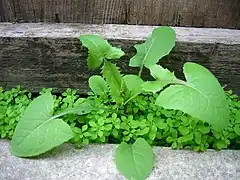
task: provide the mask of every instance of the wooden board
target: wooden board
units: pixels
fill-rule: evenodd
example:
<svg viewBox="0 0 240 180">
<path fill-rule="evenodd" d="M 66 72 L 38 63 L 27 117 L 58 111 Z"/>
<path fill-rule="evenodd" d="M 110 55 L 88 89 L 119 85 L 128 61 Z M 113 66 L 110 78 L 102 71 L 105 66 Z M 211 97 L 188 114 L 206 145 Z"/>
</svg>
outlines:
<svg viewBox="0 0 240 180">
<path fill-rule="evenodd" d="M 8 0 L 1 0 L 0 3 L 0 22 L 2 22 L 11 21 L 13 18 L 13 13 L 11 8 L 10 7 L 10 2 L 9 4 Z"/>
<path fill-rule="evenodd" d="M 87 49 L 82 47 L 78 38 L 80 34 L 100 34 L 107 39 L 112 44 L 123 49 L 127 55 L 117 64 L 121 67 L 122 73 L 133 73 L 137 74 L 139 68 L 131 68 L 128 66 L 129 58 L 135 54 L 134 44 L 142 42 L 152 31 L 156 27 L 150 26 L 116 25 L 99 25 L 69 24 L 43 24 L 39 23 L 33 24 L 32 23 L 22 24 L 0 23 L 0 86 L 9 88 L 14 87 L 20 84 L 34 92 L 44 87 L 53 88 L 55 92 L 61 92 L 68 88 L 78 88 L 81 93 L 86 93 L 88 88 L 88 79 L 91 74 L 97 74 L 98 72 L 89 71 L 87 67 Z M 187 61 L 193 61 L 205 66 L 218 78 L 222 85 L 226 84 L 237 93 L 240 89 L 240 30 L 230 30 L 207 28 L 191 28 L 175 27 L 177 35 L 177 41 L 176 46 L 172 53 L 161 62 L 162 65 L 174 71 L 177 76 L 183 78 L 182 69 L 183 63 Z M 145 69 L 143 76 L 144 79 L 151 79 L 148 71 Z"/>
<path fill-rule="evenodd" d="M 99 24 L 103 23 L 118 24 L 157 25 L 187 26 L 198 27 L 238 28 L 240 28 L 240 0 L 1 0 L 0 5 L 0 21 L 33 22 L 53 22 L 78 23 Z"/>
</svg>

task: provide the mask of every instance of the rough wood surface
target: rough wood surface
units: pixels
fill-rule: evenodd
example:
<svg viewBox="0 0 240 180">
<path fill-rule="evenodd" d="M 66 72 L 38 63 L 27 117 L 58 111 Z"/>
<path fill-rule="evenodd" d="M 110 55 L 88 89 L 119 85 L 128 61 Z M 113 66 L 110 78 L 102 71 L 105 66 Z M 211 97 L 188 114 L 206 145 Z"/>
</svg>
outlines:
<svg viewBox="0 0 240 180">
<path fill-rule="evenodd" d="M 9 16 L 0 19 L 4 21 L 33 22 L 51 22 L 82 23 L 97 24 L 101 23 L 120 24 L 164 25 L 181 26 L 204 27 L 233 28 L 240 28 L 240 0 L 1 0 L 4 4 L 0 7 L 0 11 L 7 9 Z"/>
<path fill-rule="evenodd" d="M 96 23 L 120 23 L 124 22 L 125 16 L 125 12 L 126 4 L 125 0 L 8 0 L 11 7 L 11 14 L 13 14 L 16 21 L 21 22 L 66 22 Z"/>
<path fill-rule="evenodd" d="M 8 0 L 1 0 L 0 3 L 0 22 L 12 21 L 13 19 L 13 15 L 12 10 L 10 6 L 10 4 Z"/>
<path fill-rule="evenodd" d="M 82 94 L 87 92 L 87 82 L 90 75 L 98 72 L 89 71 L 87 67 L 87 50 L 82 47 L 78 38 L 80 34 L 94 33 L 100 34 L 110 41 L 110 43 L 123 49 L 127 54 L 119 63 L 123 73 L 137 73 L 139 68 L 132 68 L 128 67 L 128 58 L 135 54 L 134 44 L 142 42 L 153 30 L 154 26 L 113 25 L 105 25 L 61 24 L 43 24 L 39 23 L 33 24 L 22 24 L 0 23 L 0 86 L 9 88 L 20 84 L 33 91 L 39 91 L 40 88 L 46 87 L 50 87 L 59 92 L 64 91 L 67 87 L 74 88 L 78 88 Z M 172 53 L 161 62 L 161 64 L 175 71 L 176 76 L 183 77 L 182 70 L 183 63 L 187 61 L 193 61 L 205 66 L 218 78 L 222 85 L 227 84 L 229 88 L 233 89 L 234 91 L 239 92 L 240 82 L 240 30 L 234 30 L 207 28 L 191 28 L 175 27 L 177 35 L 177 41 L 176 46 Z M 143 73 L 144 79 L 150 79 L 149 73 L 146 69 Z"/>
</svg>

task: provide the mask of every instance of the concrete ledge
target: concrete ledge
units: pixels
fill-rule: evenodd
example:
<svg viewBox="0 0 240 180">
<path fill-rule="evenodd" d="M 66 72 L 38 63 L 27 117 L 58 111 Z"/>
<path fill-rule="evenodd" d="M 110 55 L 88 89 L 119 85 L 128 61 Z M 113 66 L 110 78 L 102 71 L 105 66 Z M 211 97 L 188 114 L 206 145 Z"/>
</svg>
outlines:
<svg viewBox="0 0 240 180">
<path fill-rule="evenodd" d="M 86 61 L 87 57 L 87 50 L 80 45 L 79 38 L 79 34 L 100 34 L 107 39 L 115 46 L 121 47 L 127 54 L 119 63 L 123 73 L 137 73 L 139 68 L 132 68 L 128 67 L 128 61 L 135 53 L 133 46 L 137 43 L 141 43 L 152 31 L 155 26 L 119 25 L 110 24 L 100 25 L 91 25 L 64 23 L 54 24 L 32 23 L 20 24 L 0 23 L 0 86 L 7 88 L 14 87 L 19 84 L 34 92 L 38 92 L 42 88 L 53 88 L 53 92 L 61 92 L 68 88 L 78 88 L 80 92 L 85 94 L 88 89 L 88 79 L 91 73 L 97 73 L 88 70 Z M 240 83 L 240 30 L 221 29 L 209 28 L 194 28 L 174 27 L 177 35 L 177 42 L 173 52 L 160 63 L 173 71 L 178 77 L 182 77 L 182 66 L 185 61 L 194 61 L 207 67 L 219 80 L 222 85 L 226 84 L 238 94 Z M 143 79 L 151 79 L 147 70 L 143 72 Z"/>
<path fill-rule="evenodd" d="M 59 179 L 68 180 L 117 180 L 124 179 L 118 172 L 115 167 L 113 156 L 116 145 L 92 145 L 79 150 L 75 149 L 70 145 L 63 145 L 46 154 L 34 159 L 23 159 L 12 156 L 9 151 L 9 142 L 5 140 L 0 140 L 0 180 L 55 180 Z M 156 155 L 156 161 L 154 170 L 148 179 L 151 180 L 227 180 L 240 180 L 240 151 L 227 150 L 218 152 L 217 151 L 209 150 L 204 153 L 198 153 L 190 151 L 178 150 L 171 150 L 167 148 L 154 147 L 154 151 Z"/>
</svg>

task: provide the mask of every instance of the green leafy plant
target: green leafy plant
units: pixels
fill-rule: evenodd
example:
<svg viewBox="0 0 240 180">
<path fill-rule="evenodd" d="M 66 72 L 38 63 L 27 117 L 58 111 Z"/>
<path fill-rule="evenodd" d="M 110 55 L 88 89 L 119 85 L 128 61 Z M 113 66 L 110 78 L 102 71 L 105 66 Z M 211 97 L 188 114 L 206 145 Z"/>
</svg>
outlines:
<svg viewBox="0 0 240 180">
<path fill-rule="evenodd" d="M 137 50 L 137 54 L 133 57 L 130 60 L 129 66 L 133 67 L 140 67 L 139 75 L 140 77 L 144 66 L 149 67 L 156 64 L 161 58 L 169 54 L 172 49 L 175 45 L 175 41 L 176 37 L 175 31 L 172 28 L 168 27 L 161 27 L 159 28 L 155 28 L 152 33 L 150 37 L 148 37 L 146 41 L 142 44 L 138 44 L 134 46 Z"/>
<path fill-rule="evenodd" d="M 47 93 L 40 96 L 36 99 L 32 101 L 24 113 L 17 126 L 14 133 L 11 144 L 12 153 L 17 156 L 25 157 L 38 155 L 49 150 L 54 147 L 59 145 L 73 137 L 73 134 L 69 126 L 65 122 L 58 118 L 58 116 L 53 117 L 52 115 L 54 102 L 51 94 Z"/>
<path fill-rule="evenodd" d="M 151 74 L 157 80 L 152 82 L 148 82 L 144 86 L 144 88 L 153 92 L 157 92 L 161 90 L 167 85 L 172 84 L 161 92 L 156 100 L 156 104 L 167 109 L 173 109 L 180 110 L 193 116 L 197 118 L 207 122 L 215 126 L 219 129 L 223 129 L 228 126 L 229 120 L 229 109 L 226 97 L 224 91 L 217 80 L 212 73 L 211 73 L 205 68 L 195 63 L 188 62 L 184 64 L 184 73 L 186 77 L 187 82 L 177 79 L 174 74 L 160 66 L 156 65 L 150 68 Z"/>
<path fill-rule="evenodd" d="M 112 130 L 105 133 L 105 142 L 110 142 L 118 143 L 123 141 L 131 143 L 132 139 L 135 140 L 140 137 L 144 137 L 145 140 L 152 145 L 171 146 L 173 142 L 167 142 L 166 140 L 169 136 L 174 137 L 174 141 L 179 144 L 177 148 L 191 147 L 198 151 L 204 151 L 208 148 L 220 149 L 227 148 L 238 148 L 237 144 L 239 135 L 233 130 L 240 125 L 239 117 L 240 103 L 237 96 L 232 94 L 232 92 L 226 92 L 227 97 L 230 110 L 230 123 L 228 127 L 222 131 L 213 130 L 212 126 L 188 115 L 183 113 L 180 111 L 163 109 L 154 104 L 159 94 L 144 93 L 134 98 L 128 105 L 127 109 L 129 114 L 123 115 L 122 112 L 123 108 L 115 112 L 116 106 L 111 103 L 111 99 L 106 99 L 101 96 L 90 96 L 86 99 L 77 96 L 75 89 L 74 91 L 68 89 L 61 95 L 53 95 L 54 99 L 54 114 L 59 114 L 67 108 L 72 107 L 76 107 L 85 101 L 93 101 L 99 109 L 99 110 L 92 111 L 85 115 L 72 114 L 67 114 L 61 117 L 63 120 L 70 125 L 74 133 L 74 138 L 69 141 L 79 146 L 80 146 L 83 141 L 88 143 L 99 141 L 99 139 L 93 140 L 86 136 L 90 130 L 90 125 L 87 123 L 91 121 L 97 122 L 99 118 L 102 118 L 105 124 L 112 124 Z M 23 101 L 29 103 L 36 98 L 32 96 L 28 97 L 28 92 L 24 90 L 19 90 L 20 93 L 15 93 L 16 88 L 8 91 L 1 91 L 0 96 L 4 98 L 0 101 L 3 109 L 14 109 L 15 119 L 20 119 L 22 115 L 18 111 L 22 112 L 22 110 L 14 107 L 18 106 L 18 103 Z M 9 122 L 13 117 L 6 114 L 2 114 L 0 120 L 0 135 L 8 134 L 1 138 L 13 138 L 10 134 L 14 131 L 17 123 L 10 125 L 5 122 Z M 193 137 L 193 142 L 197 141 L 199 144 L 195 144 L 191 142 L 188 144 L 179 142 L 176 140 L 184 134 L 181 126 L 187 127 L 189 132 L 197 135 Z M 216 146 L 219 139 L 224 139 L 224 147 Z M 208 144 L 201 149 L 196 148 L 198 145 L 203 144 L 206 139 Z M 11 103 L 6 103 L 10 100 L 8 98 L 11 93 L 16 94 L 15 98 L 10 101 Z M 27 108 L 27 104 L 23 108 L 23 112 Z M 199 133 L 201 133 L 201 141 L 199 141 Z M 175 130 L 179 131 L 176 138 Z M 20 99 L 24 99 L 20 101 L 15 101 L 15 99 Z M 49 91 L 44 90 L 42 94 Z M 231 142 L 229 145 L 226 140 Z M 4 94 L 8 94 L 8 96 L 3 96 Z M 108 109 L 113 109 L 113 111 L 109 111 Z M 78 130 L 82 130 L 81 134 Z"/>
<path fill-rule="evenodd" d="M 64 109 L 62 112 L 56 115 L 53 115 L 54 103 L 54 99 L 50 92 L 46 92 L 32 101 L 26 109 L 19 122 L 16 127 L 11 143 L 12 153 L 17 156 L 22 157 L 29 157 L 38 155 L 43 153 L 65 142 L 69 141 L 73 137 L 73 133 L 69 125 L 59 117 L 72 113 L 76 113 L 79 115 L 87 114 L 93 109 L 89 103 L 82 103 L 76 107 Z"/>
<path fill-rule="evenodd" d="M 121 143 L 123 144 L 119 145 L 116 151 L 116 156 L 115 158 L 116 162 L 116 166 L 117 168 L 126 178 L 131 179 L 143 180 L 148 177 L 153 167 L 154 163 L 154 155 L 151 147 L 144 139 L 140 138 L 136 140 L 134 144 L 130 145 L 126 143 Z"/>
<path fill-rule="evenodd" d="M 89 51 L 88 62 L 88 67 L 94 69 L 94 68 L 98 68 L 104 61 L 104 60 L 108 60 L 117 59 L 124 55 L 124 52 L 120 49 L 113 47 L 105 40 L 100 36 L 98 35 L 94 35 L 90 34 L 92 35 L 82 35 L 81 34 L 80 39 L 83 45 L 87 47 Z"/>
<path fill-rule="evenodd" d="M 13 88 L 8 91 L 4 91 L 1 87 L 0 90 L 0 137 L 3 138 L 12 138 L 15 128 L 20 118 L 31 101 L 32 95 L 32 94 L 26 91 L 21 89 L 19 85 L 17 88 Z"/>
<path fill-rule="evenodd" d="M 156 64 L 161 58 L 169 54 L 175 44 L 176 36 L 174 30 L 168 27 L 161 27 L 153 30 L 151 35 L 143 44 L 135 45 L 137 53 L 130 61 L 129 65 L 133 67 L 140 67 L 138 79 L 136 75 L 126 75 L 124 81 L 117 66 L 107 61 L 107 57 L 103 57 L 104 64 L 102 73 L 110 89 L 110 93 L 113 100 L 119 105 L 125 105 L 124 110 L 126 114 L 128 111 L 127 103 L 132 99 L 144 91 L 156 93 L 160 91 L 160 93 L 157 98 L 155 104 L 166 109 L 182 110 L 181 111 L 210 124 L 217 130 L 221 130 L 225 128 L 229 125 L 229 109 L 226 96 L 221 86 L 213 74 L 204 67 L 198 64 L 188 62 L 183 65 L 184 72 L 187 82 L 183 81 L 175 77 L 175 75 L 168 70 Z M 171 143 L 173 148 L 179 147 L 191 141 L 196 137 L 196 143 L 201 145 L 202 139 L 201 133 L 207 132 L 205 126 L 201 126 L 196 132 L 190 132 L 192 126 L 180 126 L 178 130 L 173 129 L 173 123 L 170 118 L 167 124 L 169 125 L 171 136 L 168 135 L 167 141 Z M 140 78 L 144 67 L 148 68 L 156 81 L 151 81 L 145 82 Z M 124 135 L 127 135 L 124 140 L 128 140 L 133 137 L 137 130 L 127 128 L 128 124 L 124 121 L 121 126 L 125 128 Z M 152 139 L 156 138 L 157 126 L 150 126 L 145 128 L 143 135 L 144 135 L 151 131 L 150 138 Z M 104 44 L 105 40 L 98 38 L 95 44 Z M 93 47 L 85 44 L 89 50 L 89 54 L 93 51 Z M 184 136 L 178 138 L 178 131 Z M 196 148 L 204 149 L 204 145 Z M 92 39 L 89 35 L 85 38 Z M 194 131 L 196 128 L 196 123 L 193 129 Z M 132 119 L 129 123 L 135 122 Z M 101 54 L 105 54 L 103 50 Z M 237 132 L 239 130 L 235 128 Z"/>
<path fill-rule="evenodd" d="M 228 127 L 222 131 L 216 131 L 209 124 L 192 117 L 180 111 L 159 108 L 155 103 L 155 102 L 159 94 L 143 93 L 135 97 L 128 105 L 128 110 L 129 114 L 125 115 L 121 113 L 121 109 L 115 112 L 103 110 L 103 108 L 110 109 L 114 109 L 115 105 L 111 103 L 111 99 L 106 100 L 106 99 L 100 96 L 90 96 L 86 99 L 77 96 L 75 89 L 74 91 L 68 89 L 61 95 L 54 95 L 54 114 L 58 115 L 67 108 L 72 107 L 76 107 L 85 101 L 93 101 L 99 109 L 92 111 L 85 115 L 71 114 L 67 114 L 60 117 L 71 127 L 74 137 L 69 142 L 74 143 L 78 148 L 90 143 L 119 143 L 124 142 L 130 144 L 140 138 L 145 139 L 150 145 L 171 147 L 174 149 L 192 149 L 196 151 L 206 151 L 207 148 L 213 148 L 219 150 L 227 148 L 232 149 L 240 149 L 240 136 L 233 130 L 240 125 L 240 120 L 239 116 L 240 109 L 240 103 L 237 96 L 233 95 L 231 91 L 225 92 L 227 96 L 228 102 L 230 109 L 230 115 L 231 119 Z M 24 90 L 18 90 L 22 93 L 14 93 L 16 89 L 6 91 L 2 91 L 0 95 L 13 93 L 17 99 L 27 96 L 30 103 L 35 99 L 32 95 L 30 99 L 28 96 L 28 92 Z M 93 121 L 97 125 L 92 128 L 103 129 L 102 130 L 105 141 L 101 141 L 100 137 L 95 138 L 96 130 L 92 129 L 90 125 Z M 8 98 L 4 98 L 0 101 L 3 105 L 4 109 L 9 107 L 18 105 L 18 102 L 12 101 L 11 104 L 7 104 Z M 0 129 L 4 129 L 4 127 L 8 127 L 8 125 L 1 122 L 8 122 L 8 116 L 4 116 L 0 121 Z M 15 127 L 11 126 L 9 130 L 4 131 L 7 135 L 10 131 L 14 132 Z M 46 89 L 41 94 L 52 91 Z M 21 118 L 20 113 L 16 118 Z M 106 129 L 101 127 L 107 125 Z"/>
<path fill-rule="evenodd" d="M 51 89 L 44 89 L 39 97 L 34 99 L 18 92 L 16 96 L 26 100 L 21 112 L 14 116 L 21 120 L 17 121 L 13 120 L 13 125 L 8 128 L 10 119 L 3 114 L 14 106 L 8 103 L 12 102 L 14 91 L 6 93 L 0 92 L 0 96 L 3 100 L 0 105 L 0 132 L 2 137 L 10 137 L 15 129 L 12 141 L 12 154 L 23 157 L 39 155 L 67 141 L 73 143 L 79 147 L 92 143 L 121 143 L 116 150 L 115 158 L 117 168 L 127 179 L 146 179 L 154 165 L 153 153 L 150 145 L 171 147 L 175 149 L 192 149 L 196 151 L 204 151 L 210 147 L 219 150 L 230 147 L 238 149 L 240 142 L 240 118 L 239 113 L 240 107 L 238 99 L 230 92 L 225 92 L 213 74 L 204 67 L 196 63 L 186 62 L 182 68 L 187 81 L 179 80 L 174 73 L 157 64 L 161 58 L 169 54 L 175 45 L 176 35 L 173 29 L 169 27 L 160 27 L 154 29 L 152 33 L 144 43 L 135 45 L 137 52 L 130 60 L 129 65 L 133 67 L 139 67 L 139 75 L 129 74 L 121 74 L 120 68 L 114 63 L 126 54 L 119 48 L 111 46 L 101 35 L 80 35 L 80 41 L 88 50 L 88 67 L 92 69 L 101 68 L 101 75 L 94 75 L 89 78 L 89 86 L 91 90 L 87 98 L 80 98 L 75 92 L 68 89 L 61 96 L 51 95 Z M 145 81 L 140 77 L 145 67 L 150 73 L 155 81 Z"/>
</svg>

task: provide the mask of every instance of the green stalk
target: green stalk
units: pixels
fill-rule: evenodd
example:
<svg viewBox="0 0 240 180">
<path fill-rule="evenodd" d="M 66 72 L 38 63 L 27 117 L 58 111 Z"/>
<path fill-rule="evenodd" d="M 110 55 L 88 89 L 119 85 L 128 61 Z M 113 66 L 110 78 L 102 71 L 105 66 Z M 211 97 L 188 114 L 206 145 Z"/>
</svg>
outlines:
<svg viewBox="0 0 240 180">
<path fill-rule="evenodd" d="M 143 64 L 140 68 L 138 75 L 140 78 L 143 70 Z"/>
</svg>

